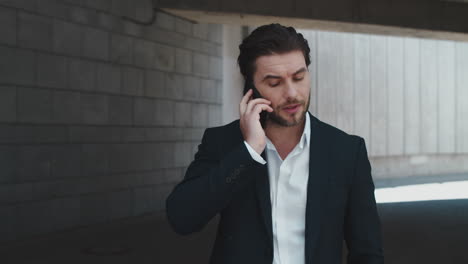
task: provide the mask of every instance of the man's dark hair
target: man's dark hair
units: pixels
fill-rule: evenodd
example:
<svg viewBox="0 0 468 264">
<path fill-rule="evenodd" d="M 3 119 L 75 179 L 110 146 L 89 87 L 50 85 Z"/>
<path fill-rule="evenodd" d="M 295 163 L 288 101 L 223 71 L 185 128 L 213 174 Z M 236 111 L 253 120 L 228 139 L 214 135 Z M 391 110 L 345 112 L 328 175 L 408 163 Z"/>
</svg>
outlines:
<svg viewBox="0 0 468 264">
<path fill-rule="evenodd" d="M 310 63 L 310 49 L 307 41 L 302 34 L 297 32 L 293 27 L 286 27 L 276 23 L 276 24 L 263 25 L 257 28 L 248 36 L 247 36 L 239 46 L 240 53 L 238 57 L 238 65 L 246 83 L 253 82 L 253 74 L 255 71 L 255 60 L 261 56 L 276 54 L 281 54 L 297 50 L 302 51 L 307 67 Z M 249 86 L 245 85 L 244 90 L 244 94 L 248 91 Z"/>
</svg>

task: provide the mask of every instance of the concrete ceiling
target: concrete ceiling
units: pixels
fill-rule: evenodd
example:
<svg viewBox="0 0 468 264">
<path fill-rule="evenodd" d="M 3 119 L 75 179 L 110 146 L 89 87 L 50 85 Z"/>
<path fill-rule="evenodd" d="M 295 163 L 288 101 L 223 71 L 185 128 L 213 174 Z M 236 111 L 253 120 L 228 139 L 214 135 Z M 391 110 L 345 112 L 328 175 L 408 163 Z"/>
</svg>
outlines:
<svg viewBox="0 0 468 264">
<path fill-rule="evenodd" d="M 468 0 L 331 0 L 297 0 L 293 1 L 277 0 L 241 0 L 231 2 L 227 0 L 153 0 L 157 6 L 167 12 L 183 18 L 197 22 L 210 23 L 247 25 L 253 26 L 275 22 L 298 27 L 322 30 L 379 34 L 468 41 Z"/>
</svg>

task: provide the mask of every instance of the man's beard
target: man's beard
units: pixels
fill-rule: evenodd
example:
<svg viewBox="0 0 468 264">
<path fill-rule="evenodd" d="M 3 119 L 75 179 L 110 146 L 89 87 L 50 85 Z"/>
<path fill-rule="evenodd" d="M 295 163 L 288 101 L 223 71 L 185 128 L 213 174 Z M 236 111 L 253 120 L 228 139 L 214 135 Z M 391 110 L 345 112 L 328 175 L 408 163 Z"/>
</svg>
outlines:
<svg viewBox="0 0 468 264">
<path fill-rule="evenodd" d="M 304 101 L 300 101 L 296 99 L 292 100 L 289 100 L 284 104 L 274 108 L 274 112 L 268 113 L 268 119 L 272 122 L 280 126 L 289 127 L 291 127 L 302 124 L 304 120 L 310 104 L 310 93 L 308 98 L 307 105 Z M 284 118 L 279 115 L 279 111 L 287 105 L 291 105 L 292 104 L 300 104 L 300 105 L 305 108 L 303 110 L 298 117 L 290 121 Z"/>
</svg>

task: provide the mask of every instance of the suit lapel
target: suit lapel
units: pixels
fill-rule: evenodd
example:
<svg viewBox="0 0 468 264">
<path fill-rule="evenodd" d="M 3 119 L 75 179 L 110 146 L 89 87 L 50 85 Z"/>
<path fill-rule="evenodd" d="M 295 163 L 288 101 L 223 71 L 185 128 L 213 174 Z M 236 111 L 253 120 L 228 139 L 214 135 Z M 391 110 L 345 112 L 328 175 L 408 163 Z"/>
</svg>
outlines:
<svg viewBox="0 0 468 264">
<path fill-rule="evenodd" d="M 328 153 L 324 138 L 326 136 L 323 132 L 319 120 L 310 114 L 311 127 L 310 146 L 309 171 L 309 176 L 307 190 L 306 218 L 305 225 L 305 257 L 306 263 L 309 263 L 317 245 L 317 240 L 319 236 L 322 213 L 322 206 L 325 202 L 325 198 L 328 186 L 328 174 L 327 170 L 328 162 Z"/>
<path fill-rule="evenodd" d="M 259 205 L 260 211 L 269 240 L 271 247 L 273 247 L 272 232 L 272 214 L 270 194 L 270 189 L 267 164 L 259 165 L 256 172 L 256 179 L 255 184 L 257 199 Z M 266 161 L 266 153 L 264 150 L 261 155 Z"/>
</svg>

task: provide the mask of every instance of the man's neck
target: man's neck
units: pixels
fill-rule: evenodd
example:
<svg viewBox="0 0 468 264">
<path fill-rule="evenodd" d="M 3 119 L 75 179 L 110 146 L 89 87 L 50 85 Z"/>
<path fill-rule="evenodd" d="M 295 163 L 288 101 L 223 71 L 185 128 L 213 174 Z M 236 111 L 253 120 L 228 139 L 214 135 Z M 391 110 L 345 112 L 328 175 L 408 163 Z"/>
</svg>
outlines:
<svg viewBox="0 0 468 264">
<path fill-rule="evenodd" d="M 288 127 L 279 125 L 271 122 L 271 121 L 268 122 L 265 131 L 267 137 L 273 144 L 280 155 L 280 157 L 284 160 L 287 156 L 294 148 L 300 140 L 304 130 L 306 121 L 306 117 L 305 116 L 301 123 L 295 126 Z"/>
</svg>

